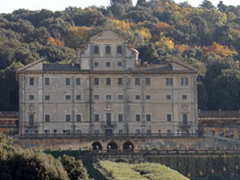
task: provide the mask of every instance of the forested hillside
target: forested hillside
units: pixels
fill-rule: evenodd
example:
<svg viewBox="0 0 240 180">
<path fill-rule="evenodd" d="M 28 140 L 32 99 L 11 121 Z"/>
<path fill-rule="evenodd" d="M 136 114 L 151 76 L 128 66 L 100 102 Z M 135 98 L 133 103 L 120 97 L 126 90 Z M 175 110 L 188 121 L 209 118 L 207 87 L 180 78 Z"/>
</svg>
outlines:
<svg viewBox="0 0 240 180">
<path fill-rule="evenodd" d="M 180 59 L 191 64 L 200 70 L 198 88 L 199 109 L 218 110 L 218 109 L 227 110 L 236 110 L 240 109 L 240 73 L 239 65 L 240 53 L 240 6 L 227 6 L 220 1 L 217 7 L 214 7 L 210 1 L 204 0 L 200 6 L 196 8 L 191 6 L 186 2 L 178 4 L 170 0 L 139 0 L 134 7 L 131 0 L 110 0 L 110 7 L 90 7 L 83 9 L 79 7 L 68 7 L 63 11 L 59 11 L 53 12 L 49 10 L 30 11 L 24 9 L 20 9 L 8 14 L 0 14 L 0 111 L 7 110 L 18 110 L 18 83 L 16 80 L 15 70 L 19 67 L 43 57 L 47 57 L 48 61 L 66 63 L 76 58 L 76 49 L 80 47 L 91 36 L 105 29 L 109 29 L 121 34 L 140 52 L 140 60 L 152 63 L 164 63 L 168 61 L 172 58 Z"/>
</svg>

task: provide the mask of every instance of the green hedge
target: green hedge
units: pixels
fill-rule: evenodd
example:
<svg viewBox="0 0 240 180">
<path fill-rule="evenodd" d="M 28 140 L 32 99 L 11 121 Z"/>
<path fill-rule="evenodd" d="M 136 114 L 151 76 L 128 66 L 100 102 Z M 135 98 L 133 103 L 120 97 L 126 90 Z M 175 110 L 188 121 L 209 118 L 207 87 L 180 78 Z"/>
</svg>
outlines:
<svg viewBox="0 0 240 180">
<path fill-rule="evenodd" d="M 190 180 L 176 171 L 169 168 L 163 165 L 152 163 L 145 163 L 139 164 L 133 165 L 135 164 L 117 163 L 109 161 L 100 161 L 96 166 L 102 174 L 103 174 L 108 178 L 116 180 Z"/>
</svg>

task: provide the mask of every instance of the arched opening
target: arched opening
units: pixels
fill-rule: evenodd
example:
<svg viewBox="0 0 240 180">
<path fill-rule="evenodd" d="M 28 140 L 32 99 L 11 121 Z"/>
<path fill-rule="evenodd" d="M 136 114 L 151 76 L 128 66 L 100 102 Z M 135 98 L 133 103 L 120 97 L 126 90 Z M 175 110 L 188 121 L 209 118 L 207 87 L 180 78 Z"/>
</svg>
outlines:
<svg viewBox="0 0 240 180">
<path fill-rule="evenodd" d="M 123 145 L 123 151 L 126 152 L 133 152 L 134 151 L 134 147 L 132 143 L 128 141 L 129 142 L 125 142 Z"/>
<path fill-rule="evenodd" d="M 107 45 L 106 48 L 106 54 L 110 54 L 111 53 L 111 49 L 109 45 Z"/>
<path fill-rule="evenodd" d="M 92 145 L 92 150 L 97 151 L 102 150 L 102 146 L 101 143 L 97 142 L 94 142 Z"/>
<path fill-rule="evenodd" d="M 99 54 L 99 48 L 96 44 L 96 46 L 94 46 L 94 54 Z"/>
<path fill-rule="evenodd" d="M 108 142 L 107 148 L 107 152 L 117 151 L 118 149 L 118 147 L 116 143 L 114 142 L 110 142 L 109 144 Z"/>
<path fill-rule="evenodd" d="M 122 54 L 122 46 L 118 45 L 120 46 L 117 46 L 117 52 L 118 54 Z"/>
</svg>

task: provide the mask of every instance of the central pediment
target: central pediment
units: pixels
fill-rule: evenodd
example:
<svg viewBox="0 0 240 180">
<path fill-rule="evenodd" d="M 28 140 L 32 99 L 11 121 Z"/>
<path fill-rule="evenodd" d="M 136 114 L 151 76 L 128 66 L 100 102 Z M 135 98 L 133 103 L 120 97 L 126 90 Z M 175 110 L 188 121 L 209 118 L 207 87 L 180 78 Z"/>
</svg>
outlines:
<svg viewBox="0 0 240 180">
<path fill-rule="evenodd" d="M 96 35 L 91 38 L 90 39 L 91 42 L 124 42 L 124 38 L 113 32 L 108 30 Z"/>
</svg>

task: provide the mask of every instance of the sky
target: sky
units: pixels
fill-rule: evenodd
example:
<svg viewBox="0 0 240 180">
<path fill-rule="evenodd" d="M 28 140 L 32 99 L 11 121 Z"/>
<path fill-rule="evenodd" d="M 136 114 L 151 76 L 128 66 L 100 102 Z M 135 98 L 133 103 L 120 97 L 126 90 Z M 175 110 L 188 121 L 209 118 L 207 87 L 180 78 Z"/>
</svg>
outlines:
<svg viewBox="0 0 240 180">
<path fill-rule="evenodd" d="M 97 6 L 108 6 L 110 2 L 110 0 L 0 0 L 0 14 L 3 13 L 10 13 L 15 10 L 22 8 L 23 9 L 35 10 L 48 9 L 54 11 L 59 10 L 63 10 L 67 7 L 72 6 L 85 8 L 86 7 L 94 5 Z M 176 3 L 182 2 L 186 1 L 193 6 L 197 7 L 200 3 L 201 4 L 202 0 L 175 0 Z M 238 0 L 221 0 L 227 5 L 233 5 L 235 6 L 240 5 L 240 1 Z M 215 6 L 218 4 L 219 0 L 210 0 Z M 137 0 L 133 0 L 133 3 L 136 4 Z"/>
</svg>

